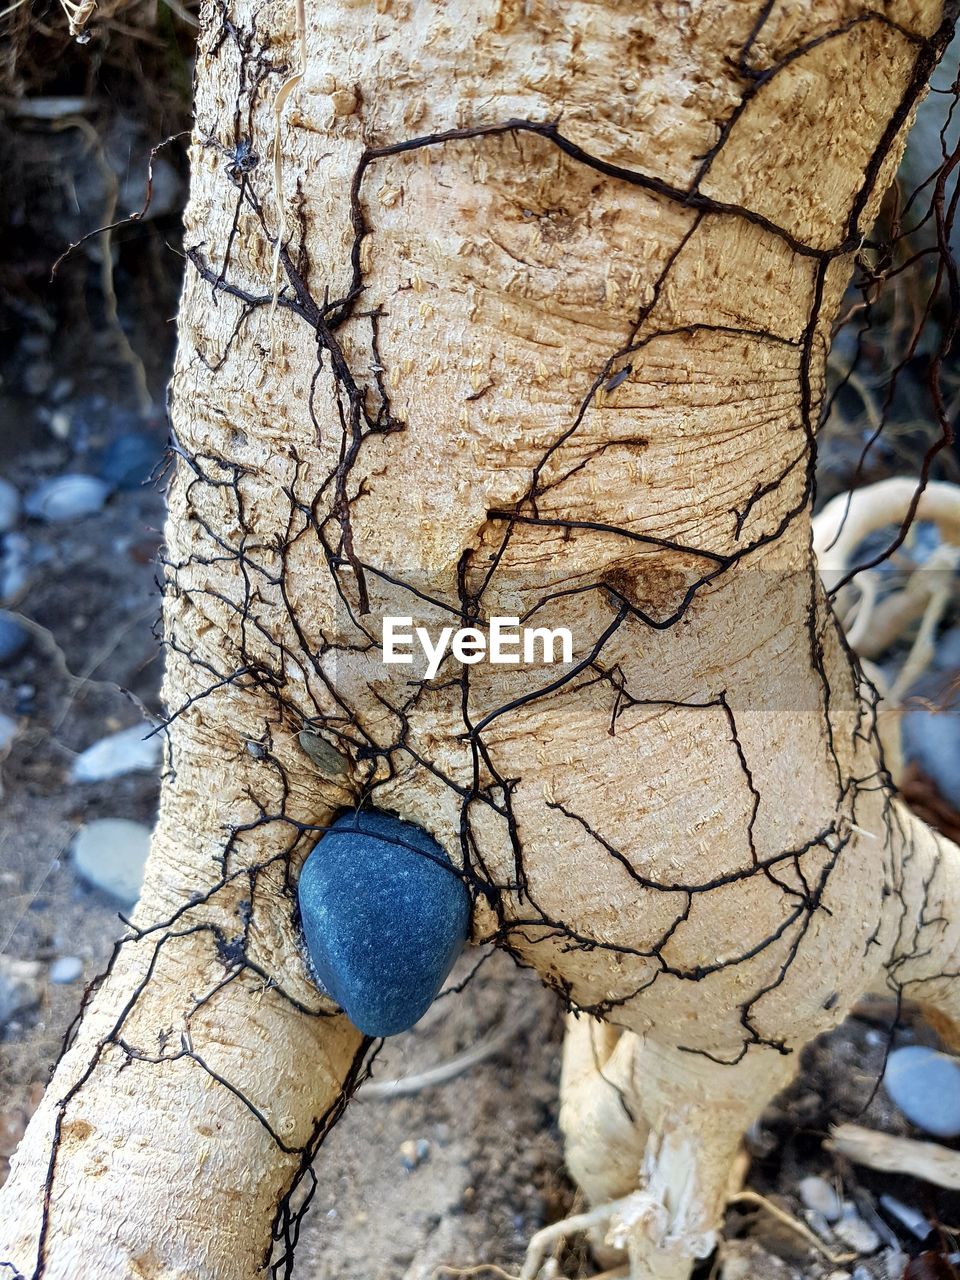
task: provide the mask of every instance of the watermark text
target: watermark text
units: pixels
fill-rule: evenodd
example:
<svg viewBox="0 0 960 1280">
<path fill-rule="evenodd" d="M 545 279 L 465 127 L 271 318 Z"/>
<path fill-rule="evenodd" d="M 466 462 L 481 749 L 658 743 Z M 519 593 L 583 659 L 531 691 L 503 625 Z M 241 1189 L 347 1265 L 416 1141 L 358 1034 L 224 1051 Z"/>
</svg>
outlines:
<svg viewBox="0 0 960 1280">
<path fill-rule="evenodd" d="M 524 665 L 566 663 L 573 662 L 573 641 L 571 632 L 566 627 L 521 627 L 519 617 L 491 617 L 487 631 L 472 627 L 456 629 L 451 626 L 442 627 L 434 637 L 426 627 L 414 626 L 411 616 L 385 616 L 382 625 L 382 650 L 384 664 L 413 664 L 414 650 L 418 644 L 426 660 L 425 678 L 429 680 L 435 676 L 448 652 L 459 663 L 469 665 L 486 661 L 492 664 Z"/>
</svg>

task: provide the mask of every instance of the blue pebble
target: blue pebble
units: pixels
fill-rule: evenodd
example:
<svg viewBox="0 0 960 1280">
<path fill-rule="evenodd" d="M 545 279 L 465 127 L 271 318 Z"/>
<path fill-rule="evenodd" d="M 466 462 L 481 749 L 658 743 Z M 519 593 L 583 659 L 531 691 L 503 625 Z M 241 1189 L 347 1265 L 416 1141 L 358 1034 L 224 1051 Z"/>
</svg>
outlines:
<svg viewBox="0 0 960 1280">
<path fill-rule="evenodd" d="M 306 948 L 317 982 L 343 1009 L 355 1026 L 366 1035 L 378 1037 L 396 1034 L 414 1025 L 431 1005 L 465 943 L 470 915 L 470 896 L 443 848 L 421 828 L 378 811 L 361 811 L 338 818 L 307 857 L 300 874 L 298 896 Z"/>
<path fill-rule="evenodd" d="M 98 468 L 99 477 L 115 488 L 123 490 L 136 489 L 148 480 L 160 456 L 160 450 L 156 444 L 144 436 L 137 434 L 124 434 L 119 436 L 103 450 L 100 456 Z"/>
<path fill-rule="evenodd" d="M 890 1098 L 910 1122 L 931 1135 L 948 1139 L 960 1137 L 960 1060 L 923 1046 L 907 1046 L 890 1053 L 884 1077 L 884 1087 Z"/>
<path fill-rule="evenodd" d="M 7 611 L 0 610 L 0 667 L 9 664 L 16 660 L 25 650 L 29 644 L 30 636 L 26 629 L 11 615 Z"/>
</svg>

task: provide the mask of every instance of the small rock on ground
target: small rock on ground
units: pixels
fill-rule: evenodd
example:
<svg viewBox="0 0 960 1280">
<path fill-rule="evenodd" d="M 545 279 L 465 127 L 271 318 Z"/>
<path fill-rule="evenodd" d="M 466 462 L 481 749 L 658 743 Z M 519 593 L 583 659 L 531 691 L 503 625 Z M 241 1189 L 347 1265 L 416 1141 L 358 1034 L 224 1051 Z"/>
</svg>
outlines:
<svg viewBox="0 0 960 1280">
<path fill-rule="evenodd" d="M 12 744 L 16 738 L 18 727 L 17 721 L 12 717 L 4 713 L 0 712 L 0 754 L 4 753 Z"/>
<path fill-rule="evenodd" d="M 20 519 L 20 497 L 18 491 L 11 483 L 0 477 L 0 534 L 9 532 L 15 528 Z"/>
<path fill-rule="evenodd" d="M 869 1255 L 878 1250 L 882 1241 L 874 1229 L 861 1218 L 852 1204 L 844 1203 L 843 1215 L 833 1228 L 837 1237 L 859 1255 Z"/>
<path fill-rule="evenodd" d="M 61 985 L 71 984 L 79 979 L 83 972 L 83 964 L 79 957 L 71 956 L 59 957 L 52 963 L 48 971 L 48 978 L 51 983 Z"/>
<path fill-rule="evenodd" d="M 0 610 L 0 667 L 11 663 L 21 656 L 28 646 L 30 638 L 29 632 L 8 612 Z"/>
<path fill-rule="evenodd" d="M 162 751 L 160 735 L 146 736 L 152 732 L 149 724 L 141 723 L 102 738 L 82 752 L 74 761 L 70 773 L 70 781 L 75 782 L 94 782 L 118 777 L 133 772 L 152 772 L 160 765 Z"/>
<path fill-rule="evenodd" d="M 18 960 L 0 954 L 0 1029 L 20 1013 L 32 1008 L 39 1002 L 40 992 L 40 966 L 39 962 Z"/>
<path fill-rule="evenodd" d="M 150 830 L 142 824 L 124 819 L 111 818 L 95 820 L 83 827 L 78 833 L 73 845 L 73 862 L 78 875 L 90 885 L 103 891 L 127 905 L 133 905 L 139 896 L 146 859 L 149 850 Z"/>
<path fill-rule="evenodd" d="M 752 1240 L 729 1240 L 722 1244 L 722 1259 L 718 1280 L 758 1280 L 762 1277 L 766 1280 L 800 1280 L 800 1273 L 781 1259 L 765 1250 Z"/>
<path fill-rule="evenodd" d="M 887 1094 L 907 1119 L 925 1132 L 940 1138 L 950 1139 L 960 1136 L 960 1060 L 922 1045 L 900 1047 L 890 1054 L 883 1081 Z"/>
<path fill-rule="evenodd" d="M 24 502 L 25 511 L 32 517 L 51 523 L 72 521 L 99 512 L 110 493 L 110 486 L 97 477 L 76 473 L 57 476 L 42 482 L 29 493 Z"/>
<path fill-rule="evenodd" d="M 22 595 L 30 581 L 31 572 L 30 568 L 31 560 L 29 541 L 20 533 L 8 533 L 0 539 L 0 603 L 13 603 Z"/>
<path fill-rule="evenodd" d="M 148 480 L 160 456 L 160 451 L 156 444 L 141 434 L 125 433 L 117 438 L 104 449 L 99 462 L 98 473 L 101 479 L 112 487 L 123 489 L 135 489 Z"/>
</svg>

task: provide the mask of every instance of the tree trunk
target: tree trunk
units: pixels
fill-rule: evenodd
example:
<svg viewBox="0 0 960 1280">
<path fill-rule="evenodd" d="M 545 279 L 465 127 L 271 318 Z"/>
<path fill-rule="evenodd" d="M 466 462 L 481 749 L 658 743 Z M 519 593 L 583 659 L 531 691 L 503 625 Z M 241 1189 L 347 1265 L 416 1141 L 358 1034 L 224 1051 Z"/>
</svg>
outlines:
<svg viewBox="0 0 960 1280">
<path fill-rule="evenodd" d="M 294 888 L 301 859 L 336 812 L 364 802 L 422 825 L 449 851 L 474 896 L 473 940 L 507 947 L 578 1011 L 607 1020 L 603 1053 L 583 1053 L 584 1019 L 567 1052 L 565 1122 L 572 1169 L 593 1202 L 636 1194 L 612 1232 L 640 1276 L 681 1276 L 714 1242 L 728 1167 L 742 1131 L 792 1072 L 799 1047 L 832 1024 L 878 979 L 957 1015 L 958 855 L 893 800 L 865 695 L 815 574 L 810 529 L 817 423 L 832 319 L 958 5 L 906 0 L 877 11 L 844 0 L 615 4 L 327 2 L 207 5 L 199 48 L 187 271 L 170 405 L 176 438 L 165 561 L 167 764 L 159 822 L 135 926 L 96 992 L 19 1151 L 0 1203 L 0 1259 L 32 1279 L 288 1275 L 311 1158 L 358 1079 L 367 1042 L 313 987 L 299 949 Z M 379 661 L 380 620 L 389 614 L 463 625 L 501 615 L 572 631 L 576 661 L 563 669 L 445 664 L 432 682 Z M 600 1067 L 612 1055 L 631 1110 L 610 1112 Z"/>
</svg>

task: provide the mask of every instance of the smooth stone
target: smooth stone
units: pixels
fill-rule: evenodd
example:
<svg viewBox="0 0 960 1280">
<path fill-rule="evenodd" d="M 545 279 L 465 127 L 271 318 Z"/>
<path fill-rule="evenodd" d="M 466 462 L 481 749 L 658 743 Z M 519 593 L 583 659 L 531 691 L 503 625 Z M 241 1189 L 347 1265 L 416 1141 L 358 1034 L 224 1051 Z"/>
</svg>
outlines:
<svg viewBox="0 0 960 1280">
<path fill-rule="evenodd" d="M 110 492 L 110 486 L 97 477 L 83 474 L 65 474 L 42 482 L 27 495 L 24 504 L 25 510 L 29 516 L 51 523 L 70 521 L 100 512 Z"/>
<path fill-rule="evenodd" d="M 0 610 L 0 667 L 11 663 L 21 656 L 28 646 L 30 641 L 30 633 L 8 612 Z"/>
<path fill-rule="evenodd" d="M 25 357 L 49 354 L 50 348 L 50 339 L 41 332 L 32 332 L 24 335 L 19 344 L 19 354 Z"/>
<path fill-rule="evenodd" d="M 76 981 L 83 975 L 83 963 L 79 957 L 71 956 L 57 958 L 50 966 L 48 972 L 48 978 L 51 983 L 59 985 L 69 985 Z"/>
<path fill-rule="evenodd" d="M 40 966 L 39 962 L 19 960 L 0 954 L 0 1028 L 4 1027 L 10 1020 L 38 1004 L 40 996 Z"/>
<path fill-rule="evenodd" d="M 102 451 L 97 469 L 99 477 L 113 488 L 124 490 L 136 489 L 148 480 L 160 457 L 160 448 L 143 435 L 128 433 L 119 436 Z"/>
<path fill-rule="evenodd" d="M 133 772 L 153 772 L 159 767 L 162 755 L 162 743 L 159 733 L 147 738 L 152 729 L 150 725 L 142 723 L 106 736 L 90 746 L 76 757 L 70 771 L 70 782 L 96 782 L 121 776 Z"/>
<path fill-rule="evenodd" d="M 90 885 L 103 891 L 127 905 L 133 905 L 138 898 L 149 848 L 150 832 L 146 826 L 128 819 L 97 819 L 80 829 L 73 845 L 73 862 L 78 875 Z"/>
<path fill-rule="evenodd" d="M 908 694 L 905 713 L 902 720 L 902 739 L 904 760 L 917 764 L 924 774 L 932 780 L 943 798 L 956 809 L 960 810 L 960 706 L 955 697 L 937 713 L 911 702 Z M 932 690 L 925 690 L 925 695 L 936 705 L 942 699 Z M 919 685 L 911 692 L 918 695 L 921 691 Z"/>
<path fill-rule="evenodd" d="M 12 531 L 19 522 L 21 505 L 19 492 L 10 482 L 0 477 L 0 533 L 6 533 Z"/>
<path fill-rule="evenodd" d="M 880 1259 L 882 1269 L 881 1274 L 886 1277 L 903 1278 L 911 1259 L 899 1247 L 889 1246 L 883 1250 Z M 854 1273 L 853 1280 L 875 1280 L 875 1273 L 864 1267 L 857 1267 Z M 856 1272 L 860 1272 L 859 1277 Z"/>
<path fill-rule="evenodd" d="M 960 624 L 949 629 L 940 636 L 936 643 L 933 665 L 939 671 L 952 673 L 960 668 Z"/>
<path fill-rule="evenodd" d="M 820 1214 L 829 1222 L 835 1221 L 840 1217 L 842 1210 L 841 1200 L 832 1185 L 820 1176 L 806 1176 L 799 1182 L 798 1189 L 801 1200 L 807 1209 Z"/>
<path fill-rule="evenodd" d="M 902 1113 L 913 1125 L 934 1136 L 949 1139 L 960 1136 L 960 1060 L 924 1046 L 907 1046 L 893 1051 L 889 1056 L 883 1082 L 887 1094 Z"/>
<path fill-rule="evenodd" d="M 297 893 L 307 953 L 319 985 L 342 1007 L 355 1026 L 368 1036 L 381 1037 L 405 1031 L 422 1017 L 441 988 L 466 940 L 470 914 L 470 896 L 446 853 L 434 839 L 419 827 L 379 811 L 346 814 L 335 822 L 304 861 Z"/>
<path fill-rule="evenodd" d="M 28 539 L 18 533 L 9 533 L 0 540 L 0 603 L 13 603 L 24 591 L 30 582 L 30 545 Z"/>
</svg>

